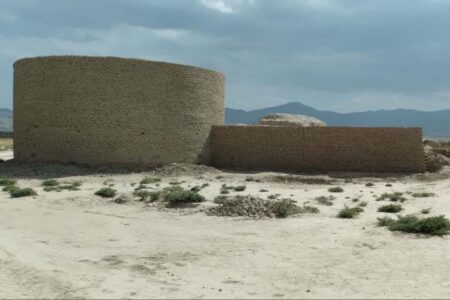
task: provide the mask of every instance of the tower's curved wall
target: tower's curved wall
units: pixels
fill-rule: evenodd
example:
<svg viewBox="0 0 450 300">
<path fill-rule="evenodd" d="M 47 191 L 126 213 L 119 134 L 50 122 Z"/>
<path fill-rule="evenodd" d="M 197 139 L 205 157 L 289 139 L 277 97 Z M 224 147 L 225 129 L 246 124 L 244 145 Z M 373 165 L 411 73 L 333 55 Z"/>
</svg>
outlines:
<svg viewBox="0 0 450 300">
<path fill-rule="evenodd" d="M 211 126 L 224 124 L 224 76 L 217 72 L 195 67 L 142 60 L 107 57 L 89 57 L 57 56 L 49 57 L 25 58 L 14 63 L 14 157 L 20 161 L 69 162 L 92 164 L 108 164 L 112 163 L 158 165 L 176 162 L 195 163 L 209 163 Z"/>
</svg>

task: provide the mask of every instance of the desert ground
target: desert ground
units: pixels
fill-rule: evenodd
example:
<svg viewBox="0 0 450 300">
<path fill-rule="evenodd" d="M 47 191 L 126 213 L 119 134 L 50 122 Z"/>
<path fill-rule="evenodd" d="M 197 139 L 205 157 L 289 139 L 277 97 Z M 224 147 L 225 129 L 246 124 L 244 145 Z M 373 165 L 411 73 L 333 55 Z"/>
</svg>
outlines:
<svg viewBox="0 0 450 300">
<path fill-rule="evenodd" d="M 370 176 L 358 174 L 296 175 L 278 173 L 233 173 L 200 166 L 174 165 L 152 171 L 127 173 L 88 170 L 74 166 L 61 167 L 5 163 L 0 164 L 0 176 L 17 179 L 17 186 L 34 188 L 38 196 L 11 198 L 6 191 L 0 191 L 0 298 L 323 298 L 448 298 L 450 294 L 450 240 L 448 236 L 428 236 L 390 231 L 377 225 L 377 218 L 389 214 L 377 212 L 377 208 L 389 201 L 376 201 L 377 197 L 386 192 L 403 192 L 406 198 L 401 215 L 413 214 L 422 217 L 422 209 L 430 209 L 428 216 L 443 215 L 450 217 L 450 172 L 448 168 L 437 174 L 401 175 L 395 174 Z M 319 209 L 319 213 L 304 213 L 284 219 L 209 216 L 204 212 L 215 205 L 212 200 L 219 195 L 222 184 L 247 186 L 243 192 L 231 191 L 230 195 L 254 195 L 263 198 L 276 194 Z M 135 188 L 145 176 L 158 176 L 162 181 L 147 186 L 147 190 L 157 190 L 174 184 L 187 188 L 208 183 L 200 192 L 208 200 L 192 207 L 168 208 L 133 200 L 120 204 L 93 194 L 105 185 L 131 197 Z M 43 191 L 42 181 L 52 177 L 62 182 L 81 181 L 80 190 Z M 343 219 L 335 217 L 345 205 L 352 207 L 367 202 L 363 212 L 353 219 Z M 315 197 L 332 195 L 336 197 L 330 206 L 319 204 Z M 432 191 L 436 196 L 415 199 L 411 193 Z M 328 188 L 338 186 L 344 188 L 342 193 L 329 193 Z M 1 154 L 3 158 L 12 158 L 9 149 Z"/>
</svg>

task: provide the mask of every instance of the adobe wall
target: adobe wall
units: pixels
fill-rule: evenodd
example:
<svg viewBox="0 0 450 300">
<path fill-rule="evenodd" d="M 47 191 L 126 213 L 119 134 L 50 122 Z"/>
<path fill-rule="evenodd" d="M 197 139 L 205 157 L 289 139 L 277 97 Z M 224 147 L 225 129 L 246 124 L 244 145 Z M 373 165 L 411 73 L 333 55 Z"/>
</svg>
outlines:
<svg viewBox="0 0 450 300">
<path fill-rule="evenodd" d="M 424 172 L 424 152 L 422 144 L 422 133 L 420 128 L 353 128 L 335 127 L 313 128 L 264 126 L 214 126 L 212 133 L 212 165 L 221 168 L 305 172 L 351 171 L 372 172 Z"/>
<path fill-rule="evenodd" d="M 176 162 L 193 163 L 209 163 L 209 145 L 211 126 L 224 124 L 224 76 L 217 72 L 195 67 L 134 59 L 103 57 L 56 56 L 21 59 L 14 64 L 14 155 L 18 161 L 69 162 L 92 164 L 106 164 L 113 163 L 159 165 Z"/>
</svg>

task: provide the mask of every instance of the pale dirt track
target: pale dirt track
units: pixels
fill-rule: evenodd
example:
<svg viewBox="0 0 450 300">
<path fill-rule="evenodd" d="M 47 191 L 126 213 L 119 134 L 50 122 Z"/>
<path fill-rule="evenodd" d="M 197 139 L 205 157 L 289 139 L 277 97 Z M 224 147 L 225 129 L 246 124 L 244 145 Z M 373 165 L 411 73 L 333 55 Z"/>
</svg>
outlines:
<svg viewBox="0 0 450 300">
<path fill-rule="evenodd" d="M 201 180 L 197 175 L 165 178 L 160 186 L 167 186 L 169 181 L 186 180 L 185 187 L 194 183 L 211 183 L 202 193 L 210 200 L 219 193 L 222 182 L 246 184 L 248 188 L 243 194 L 268 195 L 258 191 L 262 188 L 295 199 L 300 203 L 308 201 L 322 211 L 318 215 L 306 214 L 295 218 L 266 220 L 250 220 L 207 216 L 198 210 L 214 204 L 209 201 L 198 208 L 178 211 L 163 210 L 137 202 L 116 204 L 93 195 L 106 179 L 122 192 L 130 193 L 133 188 L 129 185 L 143 178 L 144 174 L 112 175 L 97 175 L 63 178 L 59 180 L 83 179 L 82 191 L 44 192 L 40 186 L 41 179 L 19 179 L 19 186 L 34 186 L 40 195 L 12 200 L 6 192 L 0 192 L 0 298 L 448 298 L 450 294 L 450 237 L 424 237 L 395 233 L 376 226 L 376 218 L 385 214 L 376 212 L 377 207 L 386 203 L 376 202 L 374 196 L 386 191 L 433 191 L 439 196 L 430 198 L 409 198 L 404 204 L 405 214 L 419 213 L 422 208 L 432 207 L 430 215 L 444 214 L 450 218 L 450 180 L 412 181 L 406 178 L 394 179 L 393 187 L 385 187 L 387 179 L 371 179 L 376 187 L 364 187 L 368 179 L 358 179 L 353 183 L 337 182 L 346 189 L 330 207 L 318 205 L 312 198 L 328 194 L 329 185 L 309 185 L 300 183 L 244 182 L 245 174 L 224 173 L 225 179 L 215 179 L 216 174 L 205 174 Z M 362 195 L 362 200 L 368 202 L 366 209 L 357 219 L 346 220 L 335 218 L 336 212 L 346 204 L 352 207 L 351 197 Z"/>
</svg>

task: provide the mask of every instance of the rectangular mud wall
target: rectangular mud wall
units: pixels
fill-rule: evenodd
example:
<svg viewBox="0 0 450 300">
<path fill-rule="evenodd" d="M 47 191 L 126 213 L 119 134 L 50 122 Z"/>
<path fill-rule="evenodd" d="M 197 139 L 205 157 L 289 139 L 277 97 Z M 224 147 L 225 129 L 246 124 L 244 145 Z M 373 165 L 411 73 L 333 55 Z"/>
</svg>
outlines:
<svg viewBox="0 0 450 300">
<path fill-rule="evenodd" d="M 424 172 L 425 166 L 422 142 L 422 132 L 420 128 L 362 128 L 340 127 L 307 128 L 295 127 L 254 126 L 214 126 L 212 133 L 212 164 L 218 168 L 306 172 L 350 171 L 365 172 Z"/>
</svg>

